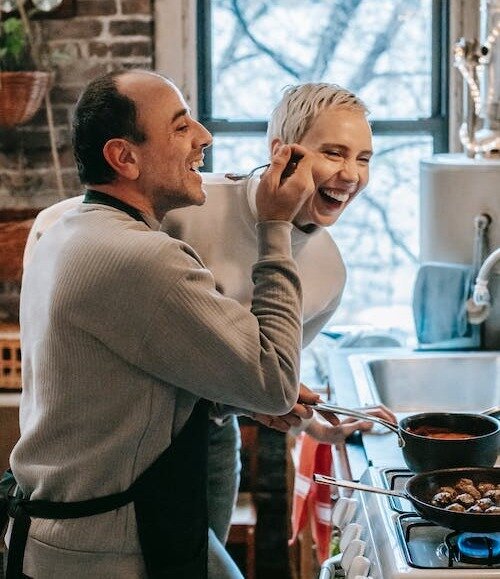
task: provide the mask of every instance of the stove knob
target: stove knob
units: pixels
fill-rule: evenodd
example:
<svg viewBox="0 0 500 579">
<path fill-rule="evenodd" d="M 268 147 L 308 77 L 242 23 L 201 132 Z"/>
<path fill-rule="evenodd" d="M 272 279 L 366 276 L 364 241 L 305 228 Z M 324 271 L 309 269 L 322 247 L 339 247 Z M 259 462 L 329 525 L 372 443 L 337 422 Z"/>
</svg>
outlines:
<svg viewBox="0 0 500 579">
<path fill-rule="evenodd" d="M 361 537 L 362 530 L 362 526 L 358 523 L 350 523 L 345 526 L 341 533 L 340 541 L 339 546 L 342 553 L 352 541 Z"/>
<path fill-rule="evenodd" d="M 370 566 L 371 564 L 369 559 L 363 556 L 359 555 L 353 559 L 349 570 L 346 575 L 346 579 L 354 579 L 358 576 L 367 577 L 369 572 Z"/>
<path fill-rule="evenodd" d="M 350 571 L 356 558 L 364 554 L 366 545 L 365 541 L 355 539 L 349 543 L 346 548 L 342 555 L 340 562 L 340 567 L 344 570 L 346 574 Z"/>
<path fill-rule="evenodd" d="M 351 521 L 355 513 L 357 505 L 357 500 L 355 499 L 344 497 L 340 497 L 337 501 L 333 509 L 332 514 L 332 522 L 333 526 L 342 529 Z"/>
</svg>

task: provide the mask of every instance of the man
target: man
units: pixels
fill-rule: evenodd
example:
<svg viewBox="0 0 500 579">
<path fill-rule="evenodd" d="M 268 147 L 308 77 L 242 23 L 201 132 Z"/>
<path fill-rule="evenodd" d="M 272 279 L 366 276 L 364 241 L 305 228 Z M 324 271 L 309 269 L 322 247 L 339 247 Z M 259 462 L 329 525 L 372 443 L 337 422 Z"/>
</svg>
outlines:
<svg viewBox="0 0 500 579">
<path fill-rule="evenodd" d="M 23 276 L 20 317 L 23 352 L 23 390 L 20 409 L 21 438 L 11 454 L 11 465 L 24 500 L 12 502 L 7 576 L 55 577 L 160 578 L 206 577 L 207 527 L 206 508 L 206 436 L 207 400 L 215 401 L 211 409 L 223 415 L 225 406 L 248 409 L 249 413 L 284 414 L 293 409 L 297 414 L 308 415 L 297 402 L 302 300 L 296 265 L 291 255 L 291 222 L 314 189 L 309 152 L 299 146 L 279 146 L 274 150 L 270 168 L 262 178 L 256 195 L 258 254 L 252 273 L 255 287 L 251 309 L 219 293 L 210 273 L 188 245 L 157 230 L 167 210 L 205 202 L 198 168 L 212 136 L 192 118 L 182 96 L 173 84 L 157 74 L 144 71 L 113 72 L 90 83 L 78 101 L 73 122 L 73 143 L 80 179 L 87 189 L 83 203 L 63 215 L 38 241 Z M 282 176 L 293 152 L 301 158 L 290 177 Z M 305 394 L 304 402 L 313 403 L 318 397 Z"/>
<path fill-rule="evenodd" d="M 294 221 L 292 236 L 292 252 L 297 261 L 304 291 L 303 341 L 306 346 L 327 322 L 339 304 L 345 282 L 345 268 L 336 245 L 324 227 L 333 224 L 368 182 L 370 158 L 372 154 L 371 130 L 366 119 L 367 107 L 354 94 L 337 85 L 325 83 L 308 83 L 287 89 L 271 115 L 268 132 L 269 148 L 296 140 L 307 146 L 314 159 L 313 169 L 315 193 Z M 213 272 L 219 291 L 249 307 L 252 299 L 251 266 L 257 257 L 255 228 L 256 214 L 255 198 L 260 176 L 236 183 L 217 175 L 204 174 L 204 182 L 208 197 L 205 205 L 167 213 L 162 227 L 171 235 L 190 243 Z M 234 415 L 209 422 L 209 523 L 217 538 L 211 534 L 209 566 L 210 576 L 216 579 L 239 576 L 218 542 L 225 544 L 239 481 L 239 432 Z M 339 442 L 356 430 L 369 430 L 373 424 L 349 418 L 336 425 L 316 417 L 303 425 L 307 432 L 317 440 L 329 444 Z M 80 204 L 83 198 L 79 197 L 60 202 L 40 213 L 30 233 L 25 253 L 25 263 L 31 259 L 35 239 L 50 226 L 68 209 Z M 288 431 L 293 416 L 273 417 L 261 415 L 255 417 L 265 424 L 282 431 Z M 385 406 L 367 410 L 372 414 L 396 422 L 396 418 Z"/>
<path fill-rule="evenodd" d="M 284 143 L 299 143 L 311 153 L 315 190 L 293 220 L 292 252 L 297 262 L 304 294 L 303 329 L 303 346 L 307 346 L 329 320 L 340 303 L 346 277 L 344 264 L 337 246 L 325 227 L 333 225 L 368 183 L 372 144 L 371 130 L 366 118 L 368 111 L 366 105 L 354 94 L 338 85 L 327 83 L 307 83 L 287 88 L 271 115 L 267 134 L 270 151 Z M 207 202 L 202 206 L 168 212 L 162 225 L 162 230 L 192 245 L 213 273 L 219 290 L 250 308 L 252 296 L 249 269 L 256 257 L 255 242 L 256 196 L 261 177 L 255 176 L 236 183 L 213 176 L 207 182 Z M 235 417 L 231 416 L 221 421 L 211 421 L 209 427 L 209 523 L 221 542 L 227 538 L 233 502 L 237 492 L 240 466 L 238 458 L 239 434 Z M 358 429 L 369 430 L 373 423 L 350 419 L 343 420 L 340 424 L 331 424 L 316 417 L 305 425 L 308 433 L 319 441 L 331 444 L 342 440 Z M 288 422 L 271 417 L 257 417 L 264 423 L 280 430 L 289 428 Z M 368 410 L 372 414 L 396 423 L 396 417 L 386 408 L 382 406 Z"/>
</svg>

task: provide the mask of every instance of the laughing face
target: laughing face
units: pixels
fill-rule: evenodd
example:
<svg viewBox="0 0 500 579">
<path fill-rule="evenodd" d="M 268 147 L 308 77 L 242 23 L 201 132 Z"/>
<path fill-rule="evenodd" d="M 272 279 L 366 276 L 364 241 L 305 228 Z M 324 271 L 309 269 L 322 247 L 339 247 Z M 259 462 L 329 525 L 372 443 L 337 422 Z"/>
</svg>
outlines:
<svg viewBox="0 0 500 579">
<path fill-rule="evenodd" d="M 324 227 L 334 224 L 346 208 L 360 191 L 366 187 L 369 177 L 369 164 L 372 153 L 372 136 L 370 127 L 363 112 L 346 108 L 332 107 L 321 112 L 316 118 L 299 143 L 314 153 L 313 174 L 316 190 L 301 209 L 293 223 L 303 230 L 312 225 Z"/>
<path fill-rule="evenodd" d="M 140 174 L 137 181 L 140 187 L 149 197 L 156 215 L 161 216 L 168 210 L 189 205 L 202 205 L 205 200 L 205 193 L 202 188 L 202 179 L 198 169 L 203 165 L 204 149 L 211 144 L 212 138 L 209 132 L 199 123 L 191 117 L 189 109 L 182 95 L 174 85 L 162 78 L 147 74 L 134 73 L 123 77 L 127 82 L 125 91 L 136 101 L 138 112 L 138 122 L 146 136 L 145 142 L 133 146 L 140 164 Z"/>
</svg>

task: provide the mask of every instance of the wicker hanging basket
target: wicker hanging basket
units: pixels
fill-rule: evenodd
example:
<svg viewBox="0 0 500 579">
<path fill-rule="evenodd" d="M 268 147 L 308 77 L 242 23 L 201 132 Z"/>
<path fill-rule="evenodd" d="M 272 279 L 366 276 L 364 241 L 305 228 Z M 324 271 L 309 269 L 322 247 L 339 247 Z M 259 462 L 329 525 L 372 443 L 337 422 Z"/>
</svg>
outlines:
<svg viewBox="0 0 500 579">
<path fill-rule="evenodd" d="M 0 126 L 5 127 L 12 127 L 29 121 L 39 109 L 49 86 L 51 75 L 49 72 L 34 71 L 23 72 L 0 72 Z"/>
</svg>

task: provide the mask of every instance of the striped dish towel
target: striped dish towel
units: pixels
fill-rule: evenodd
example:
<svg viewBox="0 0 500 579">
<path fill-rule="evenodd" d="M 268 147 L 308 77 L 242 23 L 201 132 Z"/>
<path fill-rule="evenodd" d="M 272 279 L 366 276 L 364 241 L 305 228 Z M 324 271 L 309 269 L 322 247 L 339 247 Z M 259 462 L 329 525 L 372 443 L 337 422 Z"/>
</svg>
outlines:
<svg viewBox="0 0 500 579">
<path fill-rule="evenodd" d="M 292 536 L 289 542 L 290 546 L 295 542 L 299 533 L 306 525 L 309 518 L 311 525 L 312 535 L 316 545 L 316 553 L 319 564 L 329 557 L 329 548 L 332 529 L 331 519 L 332 509 L 331 490 L 329 486 L 316 484 L 312 479 L 314 473 L 332 476 L 332 454 L 330 445 L 317 442 L 305 433 L 301 433 L 297 438 L 296 449 L 298 456 L 298 463 L 295 474 L 292 510 Z"/>
</svg>

